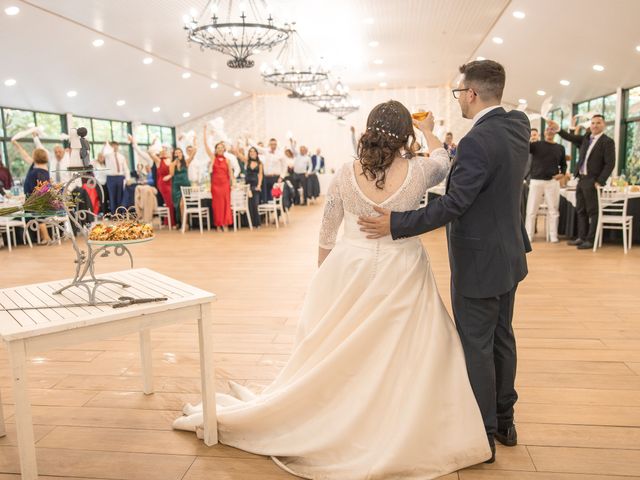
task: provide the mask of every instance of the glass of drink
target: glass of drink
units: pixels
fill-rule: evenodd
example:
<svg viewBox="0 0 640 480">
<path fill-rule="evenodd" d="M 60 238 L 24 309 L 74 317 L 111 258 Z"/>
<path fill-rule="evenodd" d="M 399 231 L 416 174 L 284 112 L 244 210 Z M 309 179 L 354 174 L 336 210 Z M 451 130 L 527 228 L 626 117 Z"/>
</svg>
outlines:
<svg viewBox="0 0 640 480">
<path fill-rule="evenodd" d="M 413 119 L 418 121 L 422 121 L 426 119 L 430 113 L 427 108 L 427 104 L 418 104 L 413 106 L 411 110 L 413 114 L 411 114 Z"/>
</svg>

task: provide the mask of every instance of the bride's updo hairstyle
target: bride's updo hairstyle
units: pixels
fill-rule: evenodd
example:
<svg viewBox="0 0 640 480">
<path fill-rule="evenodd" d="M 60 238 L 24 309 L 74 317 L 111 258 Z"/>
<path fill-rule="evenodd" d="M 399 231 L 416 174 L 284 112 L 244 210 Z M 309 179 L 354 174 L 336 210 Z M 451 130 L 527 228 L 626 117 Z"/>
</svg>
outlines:
<svg viewBox="0 0 640 480">
<path fill-rule="evenodd" d="M 394 159 L 399 155 L 412 156 L 412 146 L 415 140 L 411 114 L 403 104 L 397 101 L 391 100 L 373 108 L 368 117 L 366 130 L 362 135 L 358 143 L 357 156 L 362 166 L 363 173 L 368 180 L 375 180 L 375 184 L 378 189 L 384 189 L 386 174 Z"/>
</svg>

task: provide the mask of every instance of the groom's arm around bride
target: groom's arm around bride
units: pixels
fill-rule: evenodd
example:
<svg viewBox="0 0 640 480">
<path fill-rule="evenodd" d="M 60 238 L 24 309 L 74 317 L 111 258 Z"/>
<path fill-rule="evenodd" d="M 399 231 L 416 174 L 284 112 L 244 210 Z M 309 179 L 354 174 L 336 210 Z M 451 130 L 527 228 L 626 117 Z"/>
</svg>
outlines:
<svg viewBox="0 0 640 480">
<path fill-rule="evenodd" d="M 520 208 L 520 197 L 529 148 L 530 124 L 526 114 L 516 110 L 507 112 L 500 106 L 506 73 L 500 64 L 487 60 L 471 62 L 460 68 L 462 79 L 453 94 L 458 101 L 464 118 L 473 119 L 474 126 L 459 143 L 456 157 L 450 169 L 445 195 L 429 202 L 427 206 L 417 211 L 391 213 L 380 209 L 381 217 L 360 219 L 364 230 L 372 239 L 390 233 L 394 239 L 415 236 L 446 225 L 449 248 L 453 310 L 458 330 L 464 349 L 470 381 L 484 420 L 490 444 L 494 444 L 494 436 L 504 443 L 515 444 L 515 429 L 513 425 L 513 409 L 517 396 L 514 386 L 516 367 L 516 345 L 511 325 L 516 288 L 527 273 L 525 253 L 531 249 L 523 227 Z"/>
</svg>

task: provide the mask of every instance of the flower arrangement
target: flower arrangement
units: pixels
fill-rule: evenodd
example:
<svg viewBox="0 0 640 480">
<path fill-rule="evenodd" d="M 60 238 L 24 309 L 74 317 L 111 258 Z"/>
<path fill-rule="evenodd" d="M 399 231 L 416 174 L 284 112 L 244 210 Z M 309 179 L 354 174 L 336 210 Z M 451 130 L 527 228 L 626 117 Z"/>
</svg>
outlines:
<svg viewBox="0 0 640 480">
<path fill-rule="evenodd" d="M 62 184 L 54 184 L 49 181 L 41 182 L 39 181 L 36 186 L 31 195 L 27 198 L 22 206 L 17 206 L 4 208 L 0 208 L 0 216 L 5 216 L 14 214 L 22 211 L 36 215 L 48 215 L 64 213 L 65 206 L 71 207 L 75 206 L 75 202 L 71 200 L 65 200 L 63 192 L 64 188 Z"/>
</svg>

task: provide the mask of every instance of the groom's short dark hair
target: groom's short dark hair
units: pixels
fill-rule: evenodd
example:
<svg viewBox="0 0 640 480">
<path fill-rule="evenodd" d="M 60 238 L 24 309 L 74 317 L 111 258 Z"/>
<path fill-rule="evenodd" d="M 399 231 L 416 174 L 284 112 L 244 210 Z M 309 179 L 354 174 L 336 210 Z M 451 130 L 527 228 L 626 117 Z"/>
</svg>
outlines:
<svg viewBox="0 0 640 480">
<path fill-rule="evenodd" d="M 471 88 L 477 93 L 481 100 L 501 100 L 505 84 L 506 74 L 503 66 L 497 62 L 490 60 L 479 60 L 477 61 L 472 61 L 464 65 L 459 68 L 460 73 L 464 75 L 464 83 L 466 87 Z"/>
</svg>

